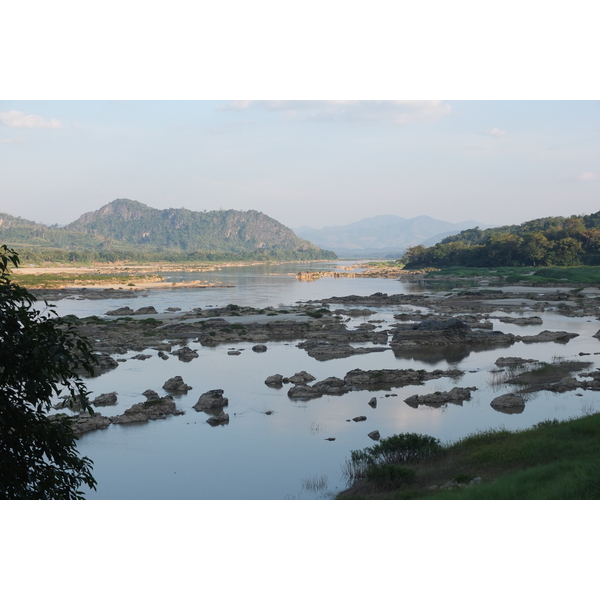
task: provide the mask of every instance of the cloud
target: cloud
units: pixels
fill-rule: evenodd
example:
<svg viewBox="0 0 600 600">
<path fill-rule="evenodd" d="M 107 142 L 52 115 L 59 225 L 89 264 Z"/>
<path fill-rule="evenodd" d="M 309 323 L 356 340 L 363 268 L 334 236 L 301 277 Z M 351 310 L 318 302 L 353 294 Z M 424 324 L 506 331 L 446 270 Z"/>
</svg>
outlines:
<svg viewBox="0 0 600 600">
<path fill-rule="evenodd" d="M 0 122 L 9 127 L 32 128 L 48 128 L 55 129 L 63 127 L 62 123 L 57 118 L 45 119 L 44 117 L 37 115 L 27 115 L 19 111 L 12 110 L 14 111 L 0 112 Z"/>
<path fill-rule="evenodd" d="M 507 134 L 507 131 L 495 127 L 490 130 L 487 133 L 492 136 L 497 138 L 501 138 Z"/>
<path fill-rule="evenodd" d="M 401 125 L 417 122 L 437 120 L 451 112 L 451 107 L 441 101 L 360 101 L 354 100 L 346 101 L 342 100 L 334 101 L 248 101 L 232 101 L 222 108 L 230 110 L 244 110 L 254 107 L 280 113 L 289 118 L 323 121 L 355 121 L 390 122 Z"/>
<path fill-rule="evenodd" d="M 591 181 L 598 180 L 599 178 L 598 174 L 592 172 L 586 171 L 578 175 L 577 178 L 580 181 Z"/>
</svg>

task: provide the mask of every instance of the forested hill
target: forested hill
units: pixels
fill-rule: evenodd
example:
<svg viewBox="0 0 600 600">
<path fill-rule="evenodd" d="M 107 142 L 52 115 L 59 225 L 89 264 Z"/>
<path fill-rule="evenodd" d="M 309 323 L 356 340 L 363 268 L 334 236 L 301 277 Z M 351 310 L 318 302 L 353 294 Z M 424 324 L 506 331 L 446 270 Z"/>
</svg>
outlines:
<svg viewBox="0 0 600 600">
<path fill-rule="evenodd" d="M 457 235 L 448 237 L 432 247 L 416 246 L 409 248 L 404 257 L 407 268 L 458 266 L 486 267 L 501 266 L 561 266 L 600 265 L 600 211 L 589 215 L 565 217 L 551 217 L 533 220 L 519 225 L 513 225 L 481 230 L 477 228 L 466 230 Z"/>
<path fill-rule="evenodd" d="M 247 211 L 224 210 L 198 212 L 185 209 L 154 209 L 139 202 L 126 199 L 118 199 L 95 211 L 87 213 L 66 227 L 48 226 L 0 214 L 0 242 L 14 245 L 32 260 L 38 260 L 42 253 L 60 260 L 65 251 L 69 252 L 72 260 L 166 259 L 171 260 L 226 260 L 243 259 L 308 260 L 337 258 L 334 253 L 322 250 L 310 242 L 297 237 L 290 229 L 264 214 L 253 210 Z"/>
</svg>

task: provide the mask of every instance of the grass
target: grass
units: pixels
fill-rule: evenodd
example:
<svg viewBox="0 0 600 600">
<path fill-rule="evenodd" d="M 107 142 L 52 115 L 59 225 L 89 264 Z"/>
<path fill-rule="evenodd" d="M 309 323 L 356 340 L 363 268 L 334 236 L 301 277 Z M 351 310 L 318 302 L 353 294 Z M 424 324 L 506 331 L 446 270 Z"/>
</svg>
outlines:
<svg viewBox="0 0 600 600">
<path fill-rule="evenodd" d="M 562 422 L 554 420 L 543 422 L 527 430 L 514 432 L 498 429 L 473 434 L 428 456 L 411 461 L 410 468 L 414 473 L 414 478 L 397 476 L 401 481 L 393 482 L 394 474 L 379 473 L 380 481 L 369 479 L 368 471 L 356 478 L 353 487 L 338 495 L 338 499 L 460 499 L 464 500 L 551 499 L 600 499 L 600 414 L 595 414 Z M 439 488 L 453 479 L 464 487 L 445 490 Z M 465 485 L 475 477 L 482 477 L 482 483 L 478 485 Z M 404 463 L 397 466 L 406 468 Z"/>
</svg>

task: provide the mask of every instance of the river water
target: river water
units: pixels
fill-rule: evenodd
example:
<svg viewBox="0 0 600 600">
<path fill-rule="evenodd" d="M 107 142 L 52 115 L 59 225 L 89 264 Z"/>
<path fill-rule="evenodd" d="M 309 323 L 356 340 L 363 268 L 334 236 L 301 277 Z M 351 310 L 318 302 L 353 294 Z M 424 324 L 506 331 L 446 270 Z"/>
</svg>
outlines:
<svg viewBox="0 0 600 600">
<path fill-rule="evenodd" d="M 493 329 L 525 335 L 535 334 L 546 329 L 574 331 L 580 335 L 568 343 L 516 344 L 509 348 L 470 352 L 463 355 L 428 353 L 420 357 L 396 357 L 391 350 L 322 362 L 315 360 L 293 342 L 267 342 L 268 352 L 258 354 L 251 350 L 252 343 L 235 344 L 241 355 L 228 356 L 229 345 L 207 348 L 193 342 L 188 344 L 200 357 L 185 364 L 173 356 L 163 362 L 152 349 L 148 361 L 126 360 L 115 370 L 86 381 L 92 397 L 116 390 L 119 404 L 98 409 L 104 415 L 113 416 L 146 399 L 141 395 L 148 387 L 163 394 L 162 385 L 168 379 L 179 374 L 194 389 L 174 399 L 186 414 L 141 424 L 117 425 L 84 435 L 78 443 L 80 453 L 93 459 L 97 490 L 85 493 L 91 499 L 329 499 L 347 486 L 342 467 L 351 451 L 375 444 L 366 434 L 377 429 L 383 437 L 402 432 L 425 433 L 447 442 L 490 428 L 524 429 L 546 419 L 567 419 L 600 410 L 597 392 L 579 390 L 562 394 L 543 392 L 530 395 L 522 414 L 505 414 L 490 408 L 491 399 L 513 389 L 503 384 L 494 362 L 501 356 L 518 356 L 551 362 L 556 357 L 580 359 L 580 352 L 597 367 L 600 342 L 592 337 L 598 330 L 598 322 L 591 317 L 567 318 L 550 311 L 539 313 L 529 311 L 525 314 L 542 316 L 543 326 L 520 326 L 495 322 Z M 126 305 L 134 309 L 151 304 L 161 313 L 168 307 L 180 307 L 182 312 L 196 308 L 234 304 L 264 308 L 268 306 L 278 307 L 335 296 L 429 292 L 426 288 L 393 280 L 357 278 L 324 278 L 309 282 L 296 280 L 297 271 L 333 269 L 344 262 L 326 264 L 291 264 L 228 268 L 208 273 L 160 273 L 171 281 L 202 280 L 236 287 L 154 289 L 137 298 L 124 300 L 85 300 L 65 299 L 55 302 L 58 314 L 99 315 Z M 279 390 L 267 387 L 263 380 L 277 372 L 287 377 L 305 369 L 319 380 L 332 376 L 341 377 L 353 369 L 461 369 L 466 373 L 458 382 L 440 378 L 424 384 L 378 392 L 360 391 L 303 401 L 288 399 L 286 386 Z M 410 395 L 448 390 L 454 387 L 477 387 L 470 400 L 461 405 L 412 408 L 403 401 Z M 229 425 L 212 427 L 206 423 L 207 415 L 191 409 L 203 392 L 220 387 L 228 399 Z M 376 325 L 387 328 L 402 307 L 370 308 L 379 314 L 352 319 L 347 325 L 352 328 L 370 320 L 384 320 Z M 372 397 L 377 397 L 376 409 L 367 404 Z M 367 416 L 365 421 L 353 422 L 355 416 Z"/>
</svg>

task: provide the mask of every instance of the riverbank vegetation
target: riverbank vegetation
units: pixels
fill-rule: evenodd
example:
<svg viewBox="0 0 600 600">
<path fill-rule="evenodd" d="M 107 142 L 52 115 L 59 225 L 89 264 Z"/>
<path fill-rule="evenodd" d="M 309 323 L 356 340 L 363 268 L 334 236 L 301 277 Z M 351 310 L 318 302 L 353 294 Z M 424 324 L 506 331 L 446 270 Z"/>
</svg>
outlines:
<svg viewBox="0 0 600 600">
<path fill-rule="evenodd" d="M 350 481 L 354 483 L 352 487 L 338 495 L 338 499 L 419 499 L 492 500 L 600 499 L 600 413 L 562 422 L 555 420 L 545 421 L 528 430 L 512 432 L 502 429 L 495 429 L 470 435 L 445 447 L 437 440 L 417 434 L 406 434 L 383 439 L 371 448 L 352 452 L 345 469 Z M 403 446 L 416 451 L 402 453 Z"/>
<path fill-rule="evenodd" d="M 561 266 L 565 267 L 580 266 L 600 266 L 600 211 L 589 215 L 566 217 L 551 217 L 529 221 L 519 225 L 512 225 L 482 230 L 478 228 L 465 230 L 456 235 L 448 237 L 430 248 L 420 245 L 409 248 L 403 258 L 408 269 L 431 267 L 437 268 L 454 266 L 475 267 L 526 267 Z"/>
</svg>

